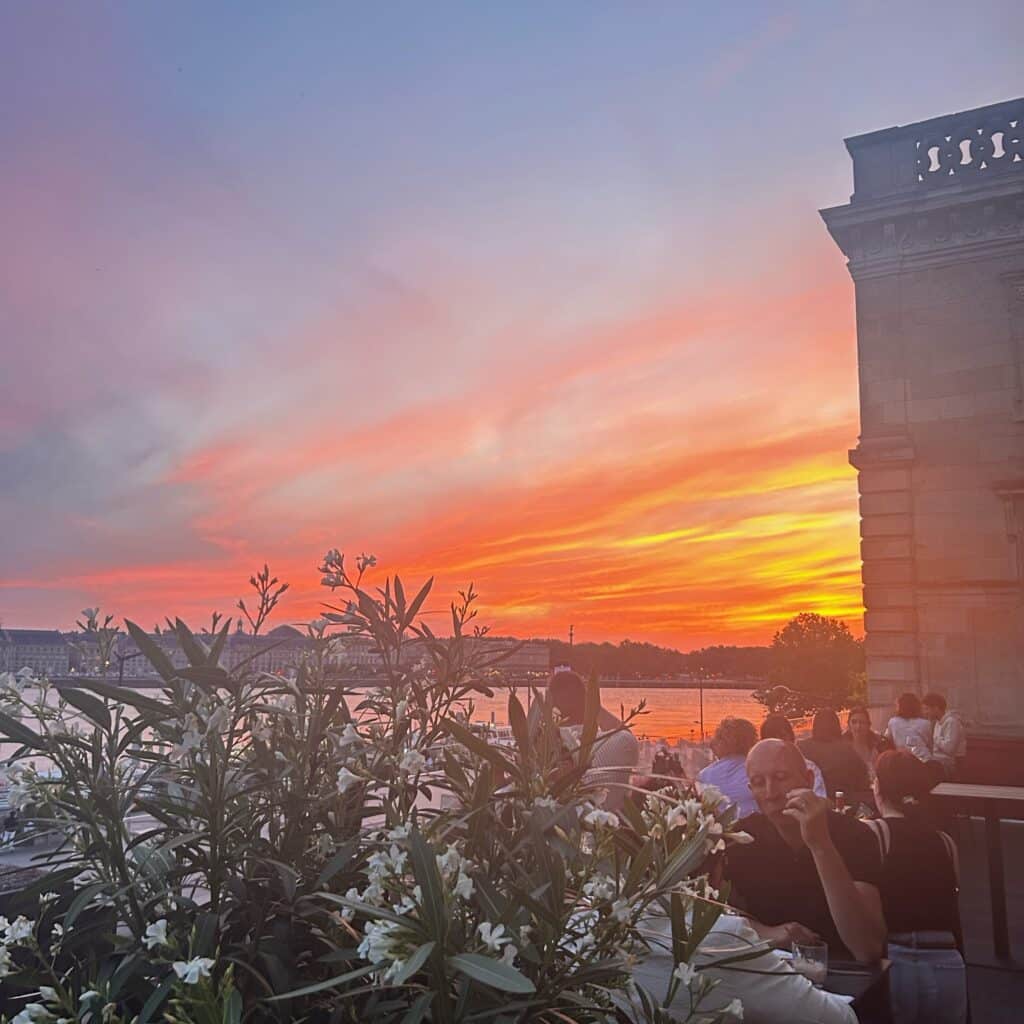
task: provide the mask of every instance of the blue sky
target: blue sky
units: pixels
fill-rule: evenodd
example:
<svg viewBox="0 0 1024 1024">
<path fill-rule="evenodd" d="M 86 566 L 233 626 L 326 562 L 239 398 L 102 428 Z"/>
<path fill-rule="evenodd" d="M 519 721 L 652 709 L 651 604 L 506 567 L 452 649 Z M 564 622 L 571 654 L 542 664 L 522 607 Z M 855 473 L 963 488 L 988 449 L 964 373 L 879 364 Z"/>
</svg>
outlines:
<svg viewBox="0 0 1024 1024">
<path fill-rule="evenodd" d="M 140 617 L 228 608 L 251 567 L 267 558 L 295 579 L 295 617 L 316 609 L 315 557 L 326 546 L 374 549 L 387 567 L 463 584 L 472 573 L 497 624 L 521 631 L 558 632 L 567 615 L 595 636 L 646 635 L 673 642 L 765 636 L 779 618 L 806 607 L 859 615 L 855 484 L 843 456 L 857 434 L 851 285 L 815 210 L 845 200 L 852 182 L 842 137 L 1020 95 L 1020 19 L 1015 3 L 631 4 L 188 4 L 4 5 L 0 10 L 0 220 L 7 226 L 0 266 L 0 480 L 0 620 L 13 625 L 67 625 L 85 603 Z"/>
</svg>

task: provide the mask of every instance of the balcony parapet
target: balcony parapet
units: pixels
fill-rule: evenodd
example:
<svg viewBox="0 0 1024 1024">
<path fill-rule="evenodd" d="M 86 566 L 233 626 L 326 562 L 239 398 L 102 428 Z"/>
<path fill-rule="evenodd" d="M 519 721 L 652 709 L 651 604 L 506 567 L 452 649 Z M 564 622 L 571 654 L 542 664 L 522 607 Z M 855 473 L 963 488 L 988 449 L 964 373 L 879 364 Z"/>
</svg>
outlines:
<svg viewBox="0 0 1024 1024">
<path fill-rule="evenodd" d="M 1024 174 L 1024 97 L 967 111 L 941 116 L 909 125 L 890 128 L 848 138 L 845 142 L 854 164 L 854 192 L 851 204 L 984 183 L 1007 174 Z"/>
</svg>

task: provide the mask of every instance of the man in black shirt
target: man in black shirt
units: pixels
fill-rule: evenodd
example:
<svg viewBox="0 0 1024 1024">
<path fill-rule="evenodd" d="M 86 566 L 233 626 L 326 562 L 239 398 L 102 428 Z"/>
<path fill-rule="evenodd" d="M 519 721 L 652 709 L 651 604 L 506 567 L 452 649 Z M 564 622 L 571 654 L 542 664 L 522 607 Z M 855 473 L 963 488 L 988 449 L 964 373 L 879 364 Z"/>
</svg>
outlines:
<svg viewBox="0 0 1024 1024">
<path fill-rule="evenodd" d="M 829 811 L 827 802 L 811 791 L 813 777 L 796 746 L 774 738 L 756 743 L 747 757 L 747 772 L 751 789 L 761 811 L 741 820 L 740 827 L 755 838 L 752 844 L 730 846 L 725 874 L 733 884 L 732 898 L 755 918 L 751 923 L 761 936 L 784 948 L 794 941 L 812 941 L 816 935 L 828 943 L 833 956 L 869 962 L 881 957 L 887 933 L 877 887 L 880 865 L 877 841 L 871 831 L 859 822 Z"/>
</svg>

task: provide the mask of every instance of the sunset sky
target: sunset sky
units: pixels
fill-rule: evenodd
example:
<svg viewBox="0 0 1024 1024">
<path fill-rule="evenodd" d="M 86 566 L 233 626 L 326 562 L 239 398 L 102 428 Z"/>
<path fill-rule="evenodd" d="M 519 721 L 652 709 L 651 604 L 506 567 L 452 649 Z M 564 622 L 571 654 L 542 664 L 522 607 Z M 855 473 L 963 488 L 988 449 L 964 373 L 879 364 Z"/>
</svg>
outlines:
<svg viewBox="0 0 1024 1024">
<path fill-rule="evenodd" d="M 853 185 L 842 137 L 1020 95 L 1021 26 L 1018 3 L 699 3 L 13 4 L 0 10 L 0 623 L 67 628 L 91 604 L 150 625 L 173 613 L 197 623 L 231 607 L 263 560 L 293 585 L 277 622 L 314 617 L 323 598 L 315 565 L 325 548 L 370 552 L 412 584 L 436 572 L 435 613 L 455 588 L 473 581 L 482 595 L 481 620 L 516 635 L 648 640 L 688 648 L 711 642 L 765 642 L 788 617 L 804 609 L 840 615 L 861 630 L 856 482 L 846 457 L 858 434 L 852 283 L 816 209 L 846 201 Z"/>
</svg>

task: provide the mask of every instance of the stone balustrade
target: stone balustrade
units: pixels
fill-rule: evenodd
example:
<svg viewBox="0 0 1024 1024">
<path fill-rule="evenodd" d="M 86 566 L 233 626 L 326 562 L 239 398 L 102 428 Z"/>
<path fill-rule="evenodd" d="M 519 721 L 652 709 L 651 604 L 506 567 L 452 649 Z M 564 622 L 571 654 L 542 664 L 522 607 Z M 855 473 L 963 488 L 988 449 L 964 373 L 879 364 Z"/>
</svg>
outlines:
<svg viewBox="0 0 1024 1024">
<path fill-rule="evenodd" d="M 904 126 L 891 128 L 847 139 L 846 144 L 854 163 L 855 201 L 872 200 L 907 195 L 956 185 L 960 186 L 1006 174 L 1024 173 L 1024 97 Z"/>
</svg>

